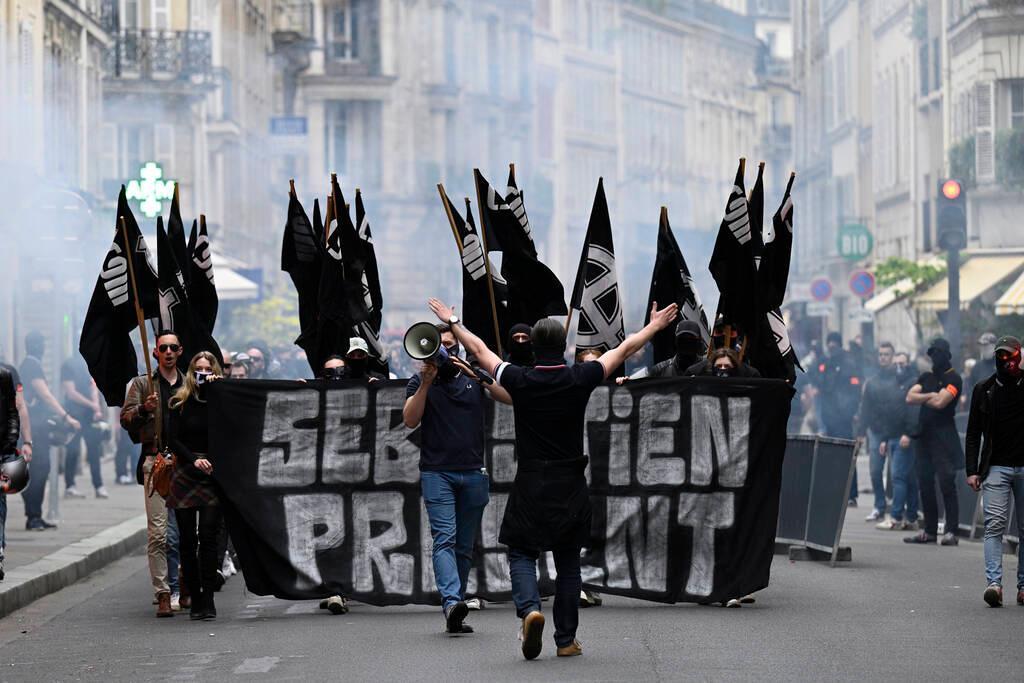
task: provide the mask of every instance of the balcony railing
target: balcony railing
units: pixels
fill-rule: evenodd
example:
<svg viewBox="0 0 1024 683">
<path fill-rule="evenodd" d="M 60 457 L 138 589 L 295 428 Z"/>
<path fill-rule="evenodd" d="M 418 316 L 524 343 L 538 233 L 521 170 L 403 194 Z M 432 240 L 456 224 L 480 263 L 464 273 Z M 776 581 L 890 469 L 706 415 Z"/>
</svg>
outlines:
<svg viewBox="0 0 1024 683">
<path fill-rule="evenodd" d="M 184 80 L 196 83 L 209 81 L 212 74 L 212 50 L 210 33 L 206 31 L 176 31 L 142 29 L 120 31 L 114 44 L 106 53 L 105 64 L 107 74 L 115 78 L 128 79 L 132 78 L 158 80 Z"/>
</svg>

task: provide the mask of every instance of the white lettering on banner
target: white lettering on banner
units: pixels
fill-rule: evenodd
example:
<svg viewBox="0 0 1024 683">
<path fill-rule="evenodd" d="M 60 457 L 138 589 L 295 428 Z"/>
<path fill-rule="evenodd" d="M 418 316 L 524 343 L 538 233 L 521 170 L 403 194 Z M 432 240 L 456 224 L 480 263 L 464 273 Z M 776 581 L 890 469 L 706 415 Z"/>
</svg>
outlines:
<svg viewBox="0 0 1024 683">
<path fill-rule="evenodd" d="M 690 571 L 685 590 L 689 594 L 697 596 L 707 596 L 711 594 L 714 586 L 715 543 L 715 530 L 732 528 L 734 521 L 734 497 L 732 493 L 682 493 L 679 495 L 677 523 L 692 529 L 692 546 Z"/>
<path fill-rule="evenodd" d="M 369 592 L 374 589 L 374 568 L 379 574 L 384 592 L 402 595 L 413 595 L 415 558 L 411 554 L 385 552 L 406 544 L 408 538 L 403 515 L 404 505 L 404 494 L 394 491 L 375 491 L 371 492 L 356 492 L 352 494 L 353 584 L 356 591 Z M 387 530 L 377 535 L 372 535 L 373 522 L 387 524 Z"/>
<path fill-rule="evenodd" d="M 345 537 L 344 514 L 344 497 L 337 494 L 300 494 L 283 496 L 283 504 L 289 561 L 296 573 L 296 590 L 309 590 L 320 586 L 323 582 L 317 561 L 317 553 L 341 545 Z"/>
<path fill-rule="evenodd" d="M 718 469 L 717 484 L 722 487 L 742 487 L 746 481 L 749 447 L 750 415 L 751 410 L 750 399 L 746 397 L 731 397 L 727 399 L 729 415 L 729 427 L 727 432 L 724 423 L 720 398 L 712 396 L 693 396 L 691 400 L 692 433 L 691 452 L 691 484 L 708 485 L 711 481 L 712 447 L 717 458 Z"/>
<path fill-rule="evenodd" d="M 608 496 L 606 500 L 607 514 L 605 561 L 608 573 L 607 586 L 618 588 L 634 588 L 634 582 L 631 571 L 635 574 L 636 584 L 640 589 L 662 592 L 667 588 L 667 563 L 668 523 L 670 500 L 667 496 L 653 496 L 647 499 L 646 516 L 642 512 L 640 496 Z M 643 524 L 646 517 L 646 529 Z"/>
<path fill-rule="evenodd" d="M 114 307 L 127 303 L 129 299 L 127 259 L 121 255 L 122 249 L 116 241 L 112 244 L 107 260 L 101 273 L 101 277 L 104 283 L 104 287 Z"/>
<path fill-rule="evenodd" d="M 301 419 L 315 419 L 319 412 L 319 392 L 311 388 L 295 391 L 267 391 L 264 415 L 264 425 L 257 471 L 257 484 L 262 487 L 306 486 L 315 483 L 317 478 L 317 428 L 300 428 L 295 425 Z"/>
<path fill-rule="evenodd" d="M 330 391 L 325 393 L 325 429 L 323 451 L 322 480 L 325 483 L 355 483 L 367 481 L 370 475 L 370 453 L 361 449 L 363 430 L 362 422 L 366 417 L 369 401 L 368 390 L 364 387 L 354 387 L 336 391 Z"/>
<path fill-rule="evenodd" d="M 375 442 L 374 465 L 374 482 L 378 484 L 392 482 L 418 483 L 419 479 L 419 448 L 408 439 L 412 431 L 404 425 L 401 414 L 405 401 L 405 389 L 400 387 L 378 389 L 376 393 L 376 418 L 377 432 Z"/>
<path fill-rule="evenodd" d="M 686 464 L 683 458 L 669 455 L 676 452 L 676 445 L 673 427 L 655 427 L 654 424 L 679 423 L 681 412 L 681 402 L 678 394 L 658 394 L 650 393 L 642 396 L 639 402 L 639 421 L 636 472 L 637 480 L 642 486 L 661 485 L 680 485 L 686 482 Z"/>
<path fill-rule="evenodd" d="M 491 453 L 490 473 L 492 481 L 496 483 L 510 483 L 514 480 L 517 467 L 515 455 L 515 448 L 514 413 L 511 405 L 493 402 L 493 417 L 489 441 Z"/>
<path fill-rule="evenodd" d="M 420 501 L 420 564 L 421 568 L 420 575 L 420 589 L 425 593 L 436 592 L 436 584 L 433 563 L 433 543 L 430 522 L 422 497 Z M 467 588 L 467 594 L 471 590 Z"/>
<path fill-rule="evenodd" d="M 489 504 L 485 507 L 481 522 L 481 529 L 480 536 L 482 545 L 485 549 L 484 556 L 484 586 L 491 591 L 511 591 L 511 584 L 507 554 L 503 549 L 495 551 L 494 548 L 501 548 L 498 538 L 509 494 L 499 493 L 491 493 Z"/>
</svg>

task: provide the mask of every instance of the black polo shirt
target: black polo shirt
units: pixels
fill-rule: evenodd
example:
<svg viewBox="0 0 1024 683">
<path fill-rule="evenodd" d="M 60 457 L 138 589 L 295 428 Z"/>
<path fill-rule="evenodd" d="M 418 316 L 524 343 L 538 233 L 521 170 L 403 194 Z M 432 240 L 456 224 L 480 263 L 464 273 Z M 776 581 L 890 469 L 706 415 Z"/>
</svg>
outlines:
<svg viewBox="0 0 1024 683">
<path fill-rule="evenodd" d="M 465 471 L 484 467 L 484 391 L 480 383 L 460 373 L 450 381 L 444 383 L 438 377 L 429 388 L 420 430 L 421 438 L 420 470 L 431 471 Z M 406 393 L 407 398 L 413 396 L 421 385 L 421 378 L 418 373 L 409 380 Z"/>
<path fill-rule="evenodd" d="M 590 361 L 570 366 L 563 365 L 527 368 L 507 363 L 498 366 L 496 379 L 512 398 L 515 417 L 517 460 L 552 460 L 581 458 L 584 454 L 583 444 L 585 415 L 591 392 L 604 381 L 604 368 L 598 361 Z"/>
</svg>

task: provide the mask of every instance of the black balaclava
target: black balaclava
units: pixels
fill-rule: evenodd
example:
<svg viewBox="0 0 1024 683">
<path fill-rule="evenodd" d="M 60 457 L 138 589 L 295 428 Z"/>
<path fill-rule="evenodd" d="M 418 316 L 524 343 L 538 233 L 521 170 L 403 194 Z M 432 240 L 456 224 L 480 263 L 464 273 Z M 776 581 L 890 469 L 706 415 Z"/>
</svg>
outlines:
<svg viewBox="0 0 1024 683">
<path fill-rule="evenodd" d="M 347 377 L 351 379 L 359 379 L 365 377 L 368 364 L 368 358 L 354 358 L 346 357 L 345 362 L 345 366 Z"/>
<path fill-rule="evenodd" d="M 1002 337 L 999 342 L 994 353 L 997 374 L 1000 380 L 1007 382 L 1019 381 L 1024 374 L 1021 367 L 1021 344 L 1015 337 Z"/>
<path fill-rule="evenodd" d="M 698 362 L 707 349 L 700 335 L 700 327 L 695 323 L 684 320 L 677 325 L 675 335 L 675 351 L 674 362 L 677 369 L 683 371 Z"/>
<path fill-rule="evenodd" d="M 927 355 L 932 359 L 933 371 L 936 375 L 940 375 L 952 368 L 952 356 L 948 342 L 944 339 L 939 338 L 934 341 L 927 351 Z"/>
<path fill-rule="evenodd" d="M 509 333 L 508 346 L 508 361 L 514 364 L 524 366 L 533 366 L 535 363 L 535 356 L 532 341 L 528 339 L 526 342 L 512 342 L 513 335 L 520 333 L 531 334 L 532 327 L 523 323 L 520 323 L 512 326 Z"/>
</svg>

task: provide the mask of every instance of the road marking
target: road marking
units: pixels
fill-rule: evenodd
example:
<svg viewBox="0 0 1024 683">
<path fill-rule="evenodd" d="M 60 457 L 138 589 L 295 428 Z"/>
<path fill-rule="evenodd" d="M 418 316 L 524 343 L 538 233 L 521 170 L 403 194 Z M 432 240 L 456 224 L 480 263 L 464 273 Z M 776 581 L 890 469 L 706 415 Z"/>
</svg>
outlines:
<svg viewBox="0 0 1024 683">
<path fill-rule="evenodd" d="M 238 666 L 232 671 L 236 675 L 262 673 L 269 673 L 280 661 L 280 657 L 263 657 L 261 658 L 247 658 Z"/>
</svg>

